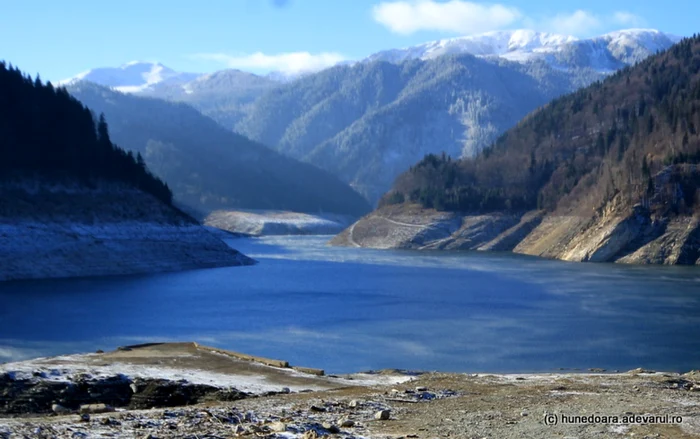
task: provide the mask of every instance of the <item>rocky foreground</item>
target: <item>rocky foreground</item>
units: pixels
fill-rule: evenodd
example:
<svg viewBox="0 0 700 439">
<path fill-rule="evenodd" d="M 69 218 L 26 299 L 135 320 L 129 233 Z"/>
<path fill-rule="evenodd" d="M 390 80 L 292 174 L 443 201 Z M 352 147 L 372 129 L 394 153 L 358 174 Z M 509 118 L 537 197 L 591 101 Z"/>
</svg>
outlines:
<svg viewBox="0 0 700 439">
<path fill-rule="evenodd" d="M 317 369 L 293 368 L 283 361 L 262 359 L 187 343 L 126 347 L 114 352 L 36 360 L 0 365 L 0 438 L 30 437 L 53 438 L 131 437 L 150 438 L 255 438 L 314 439 L 320 436 L 344 438 L 564 438 L 700 438 L 700 373 L 679 374 L 636 370 L 625 373 L 576 373 L 512 375 L 426 373 L 413 374 L 390 371 L 329 377 Z M 120 382 L 128 401 L 118 401 L 95 382 Z M 17 399 L 40 404 L 10 413 L 7 407 L 17 407 Z M 62 392 L 51 394 L 44 388 L 51 383 L 69 384 Z M 82 392 L 83 400 L 64 398 Z"/>
<path fill-rule="evenodd" d="M 457 213 L 439 212 L 414 205 L 395 205 L 381 208 L 366 216 L 345 230 L 331 241 L 333 245 L 375 248 L 504 251 L 576 262 L 613 262 L 639 264 L 700 265 L 700 219 L 695 217 L 652 218 L 647 210 L 638 206 L 631 214 L 622 214 L 613 206 L 598 216 L 554 215 L 536 211 L 519 214 L 498 213 L 477 215 L 464 215 Z"/>
<path fill-rule="evenodd" d="M 153 197 L 139 190 L 104 184 L 94 188 L 57 186 L 49 188 L 24 186 L 0 187 L 0 280 L 38 279 L 133 274 L 231 266 L 248 265 L 256 262 L 232 248 L 186 215 L 160 202 Z"/>
</svg>

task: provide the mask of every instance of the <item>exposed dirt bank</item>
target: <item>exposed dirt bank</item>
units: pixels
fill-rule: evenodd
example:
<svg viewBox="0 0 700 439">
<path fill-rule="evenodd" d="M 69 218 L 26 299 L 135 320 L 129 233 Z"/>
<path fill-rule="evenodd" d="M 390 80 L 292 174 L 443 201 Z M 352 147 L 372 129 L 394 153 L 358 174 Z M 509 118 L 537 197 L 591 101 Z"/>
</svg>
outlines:
<svg viewBox="0 0 700 439">
<path fill-rule="evenodd" d="M 377 248 L 428 249 L 505 251 L 578 262 L 613 262 L 637 264 L 667 264 L 700 265 L 700 219 L 693 217 L 653 218 L 649 212 L 640 207 L 629 214 L 622 214 L 613 208 L 596 216 L 556 215 L 535 211 L 518 214 L 497 213 L 477 215 L 464 215 L 424 209 L 414 205 L 396 205 L 381 208 L 362 218 L 331 240 L 332 245 Z"/>
</svg>

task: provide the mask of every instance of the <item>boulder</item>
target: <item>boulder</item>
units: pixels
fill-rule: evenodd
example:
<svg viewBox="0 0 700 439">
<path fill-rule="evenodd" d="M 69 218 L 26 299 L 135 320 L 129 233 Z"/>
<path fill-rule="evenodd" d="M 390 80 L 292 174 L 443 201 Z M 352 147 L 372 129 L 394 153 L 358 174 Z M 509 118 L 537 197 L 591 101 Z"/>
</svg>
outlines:
<svg viewBox="0 0 700 439">
<path fill-rule="evenodd" d="M 114 408 L 110 406 L 103 403 L 97 404 L 85 404 L 80 406 L 79 411 L 80 414 L 98 414 L 102 413 L 113 412 Z"/>
<path fill-rule="evenodd" d="M 390 411 L 388 410 L 380 410 L 375 413 L 374 418 L 377 420 L 386 420 L 390 419 Z"/>
</svg>

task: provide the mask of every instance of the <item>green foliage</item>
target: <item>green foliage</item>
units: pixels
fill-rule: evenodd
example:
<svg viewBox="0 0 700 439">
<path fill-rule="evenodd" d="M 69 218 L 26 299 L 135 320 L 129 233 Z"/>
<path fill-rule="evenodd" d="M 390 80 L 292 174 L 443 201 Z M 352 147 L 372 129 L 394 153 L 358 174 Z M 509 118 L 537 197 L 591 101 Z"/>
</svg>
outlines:
<svg viewBox="0 0 700 439">
<path fill-rule="evenodd" d="M 131 154 L 112 143 L 106 119 L 100 114 L 97 124 L 90 110 L 73 98 L 63 88 L 55 89 L 49 82 L 44 86 L 38 76 L 34 81 L 17 69 L 0 61 L 0 179 L 16 178 L 26 175 L 38 175 L 52 180 L 77 179 L 88 185 L 100 180 L 118 181 L 139 188 L 168 204 L 172 202 L 172 194 L 168 186 L 155 176 Z"/>
</svg>

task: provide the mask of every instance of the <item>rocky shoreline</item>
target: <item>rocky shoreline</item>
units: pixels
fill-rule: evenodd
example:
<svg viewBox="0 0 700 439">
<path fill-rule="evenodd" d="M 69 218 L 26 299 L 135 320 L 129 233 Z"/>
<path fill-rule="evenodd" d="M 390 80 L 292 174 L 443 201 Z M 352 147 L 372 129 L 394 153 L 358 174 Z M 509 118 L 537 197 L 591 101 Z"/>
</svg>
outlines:
<svg viewBox="0 0 700 439">
<path fill-rule="evenodd" d="M 700 219 L 694 217 L 654 218 L 640 205 L 632 213 L 622 214 L 612 207 L 598 216 L 556 215 L 535 211 L 516 214 L 500 213 L 464 215 L 450 212 L 439 212 L 414 205 L 395 205 L 381 208 L 359 220 L 330 241 L 331 245 L 388 249 L 509 251 L 516 253 L 575 262 L 612 262 L 636 264 L 700 265 Z"/>
<path fill-rule="evenodd" d="M 256 262 L 232 248 L 189 216 L 141 191 L 105 183 L 92 189 L 79 186 L 28 187 L 20 186 L 14 187 L 0 186 L 0 196 L 4 201 L 0 206 L 0 281 L 136 274 L 248 265 Z"/>
<path fill-rule="evenodd" d="M 50 358 L 0 365 L 0 438 L 94 438 L 119 437 L 160 438 L 234 438 L 316 439 L 321 436 L 344 438 L 494 438 L 505 439 L 551 437 L 602 438 L 638 437 L 683 439 L 700 437 L 700 371 L 683 374 L 635 370 L 624 373 L 578 373 L 502 375 L 462 373 L 409 373 L 396 371 L 330 376 L 311 368 L 308 374 L 288 367 L 275 367 L 260 363 L 257 358 L 204 347 L 192 343 L 146 345 L 108 353 Z M 18 407 L 20 400 L 31 403 L 24 412 L 8 413 L 7 406 Z M 142 376 L 146 367 L 155 365 L 161 376 Z M 188 376 L 190 380 L 173 379 L 175 370 Z M 17 398 L 17 387 L 25 386 L 24 398 Z M 108 376 L 100 375 L 107 370 L 125 372 Z M 567 417 L 578 416 L 579 422 L 567 423 Z M 187 374 L 197 366 L 199 375 Z M 129 402 L 118 398 L 129 394 Z M 94 374 L 87 378 L 85 370 Z"/>
</svg>

